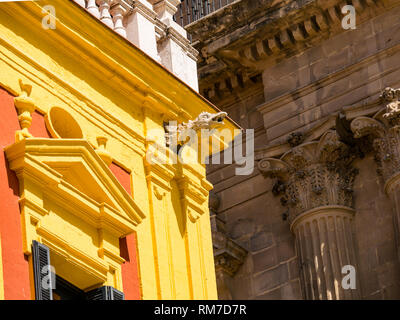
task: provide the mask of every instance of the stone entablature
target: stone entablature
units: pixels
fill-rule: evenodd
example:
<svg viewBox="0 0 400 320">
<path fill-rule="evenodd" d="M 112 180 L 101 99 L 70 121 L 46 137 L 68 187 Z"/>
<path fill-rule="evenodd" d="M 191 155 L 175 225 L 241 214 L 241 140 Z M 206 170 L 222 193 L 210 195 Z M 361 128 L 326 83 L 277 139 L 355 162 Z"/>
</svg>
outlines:
<svg viewBox="0 0 400 320">
<path fill-rule="evenodd" d="M 240 0 L 189 25 L 186 29 L 193 35 L 194 45 L 202 54 L 199 66 L 200 87 L 203 94 L 247 128 L 259 128 L 260 133 L 256 138 L 256 160 L 281 165 L 283 170 L 279 177 L 264 179 L 260 172 L 250 177 L 234 177 L 231 166 L 209 166 L 208 177 L 223 200 L 219 213 L 226 223 L 228 234 L 249 251 L 245 264 L 235 276 L 224 279 L 234 299 L 302 299 L 399 298 L 398 266 L 395 248 L 397 239 L 392 225 L 399 230 L 400 194 L 396 177 L 397 139 L 388 118 L 383 118 L 388 103 L 379 97 L 386 86 L 400 87 L 398 75 L 400 51 L 399 23 L 400 1 L 338 1 L 248 1 Z M 346 181 L 346 174 L 329 170 L 327 163 L 314 157 L 301 169 L 292 165 L 292 158 L 308 158 L 304 155 L 297 156 L 295 152 L 318 155 L 317 147 L 325 133 L 334 131 L 344 155 L 347 148 L 355 158 L 349 161 L 349 169 L 355 175 L 358 169 L 360 173 Z M 341 267 L 348 263 L 356 267 L 359 292 L 341 291 Z M 343 15 L 339 10 L 346 4 L 355 5 L 357 12 L 356 30 L 343 30 L 341 26 Z M 351 128 L 360 120 L 375 124 L 384 135 L 373 134 L 355 138 Z M 307 23 L 319 27 L 306 37 L 296 33 L 296 26 L 303 32 Z M 374 159 L 375 154 L 383 177 L 376 175 Z M 319 25 L 318 16 L 326 18 L 327 25 Z M 373 145 L 383 150 L 379 156 Z M 347 199 L 339 194 L 348 191 Z M 291 204 L 291 194 L 297 197 Z M 280 198 L 287 206 L 281 207 Z M 398 217 L 392 217 L 392 208 Z M 346 182 L 340 186 L 340 178 Z M 315 179 L 321 183 L 314 186 Z M 354 250 L 359 263 L 354 259 Z M 304 179 L 296 178 L 296 173 Z"/>
<path fill-rule="evenodd" d="M 186 29 L 193 37 L 194 46 L 201 54 L 199 62 L 199 70 L 200 92 L 210 99 L 217 99 L 221 92 L 229 93 L 229 89 L 239 87 L 266 68 L 288 57 L 293 56 L 337 34 L 344 32 L 341 23 L 344 16 L 341 12 L 341 8 L 347 4 L 351 4 L 355 7 L 357 14 L 357 25 L 379 14 L 399 1 L 393 0 L 344 1 L 340 0 L 318 1 L 277 1 L 272 4 L 269 0 L 258 1 L 254 7 L 250 1 L 242 0 L 232 4 L 187 26 Z M 250 25 L 247 21 L 254 21 Z M 229 83 L 228 87 L 225 82 Z"/>
</svg>

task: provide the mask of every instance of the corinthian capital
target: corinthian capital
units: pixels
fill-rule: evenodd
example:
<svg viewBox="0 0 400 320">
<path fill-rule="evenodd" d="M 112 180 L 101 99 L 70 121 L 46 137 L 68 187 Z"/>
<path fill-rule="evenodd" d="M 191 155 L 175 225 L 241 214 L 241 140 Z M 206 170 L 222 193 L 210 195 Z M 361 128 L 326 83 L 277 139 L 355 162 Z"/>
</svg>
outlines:
<svg viewBox="0 0 400 320">
<path fill-rule="evenodd" d="M 352 167 L 352 163 L 355 157 L 355 155 L 349 147 L 340 141 L 336 131 L 331 130 L 325 133 L 319 141 L 304 143 L 292 149 L 283 155 L 280 159 L 268 158 L 263 159 L 258 163 L 258 167 L 262 174 L 268 177 L 277 179 L 273 189 L 274 195 L 281 195 L 281 203 L 288 208 L 288 217 L 290 221 L 303 213 L 315 208 L 333 205 L 351 207 L 353 206 L 353 185 L 357 170 Z"/>
</svg>

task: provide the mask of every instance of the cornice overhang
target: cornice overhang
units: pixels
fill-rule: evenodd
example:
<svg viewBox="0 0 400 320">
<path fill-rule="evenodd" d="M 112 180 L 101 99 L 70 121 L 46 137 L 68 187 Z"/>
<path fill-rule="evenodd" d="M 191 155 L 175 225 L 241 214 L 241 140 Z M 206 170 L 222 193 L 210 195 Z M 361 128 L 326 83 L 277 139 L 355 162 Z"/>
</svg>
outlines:
<svg viewBox="0 0 400 320">
<path fill-rule="evenodd" d="M 11 170 L 15 171 L 20 182 L 21 188 L 21 201 L 36 207 L 41 207 L 40 202 L 35 202 L 35 197 L 30 197 L 31 191 L 27 182 L 29 180 L 40 186 L 41 192 L 62 206 L 67 208 L 74 214 L 96 228 L 107 230 L 121 238 L 133 232 L 135 228 L 146 216 L 114 176 L 110 170 L 86 140 L 72 139 L 44 139 L 28 138 L 5 148 L 5 151 Z M 47 210 L 42 207 L 39 211 L 45 214 Z"/>
<path fill-rule="evenodd" d="M 213 91 L 229 79 L 233 87 L 244 78 L 250 78 L 271 65 L 275 64 L 288 57 L 293 56 L 334 36 L 345 31 L 341 25 L 341 21 L 344 16 L 341 12 L 341 7 L 349 3 L 341 0 L 275 1 L 266 0 L 250 1 L 242 0 L 234 3 L 187 26 L 188 32 L 192 34 L 195 48 L 202 54 L 199 64 L 200 87 L 203 92 Z M 353 0 L 349 2 L 355 7 L 357 14 L 357 24 L 360 24 L 400 4 L 399 0 L 371 0 L 367 1 Z M 226 76 L 231 74 L 235 76 Z"/>
</svg>

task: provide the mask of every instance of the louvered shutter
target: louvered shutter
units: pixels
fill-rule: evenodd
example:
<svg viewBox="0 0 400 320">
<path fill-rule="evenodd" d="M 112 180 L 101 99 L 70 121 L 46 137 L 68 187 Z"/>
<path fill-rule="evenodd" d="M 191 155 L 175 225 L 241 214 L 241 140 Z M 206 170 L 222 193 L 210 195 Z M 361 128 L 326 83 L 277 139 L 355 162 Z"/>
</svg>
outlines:
<svg viewBox="0 0 400 320">
<path fill-rule="evenodd" d="M 87 300 L 124 300 L 124 293 L 110 286 L 104 286 L 90 291 L 86 293 L 86 296 Z"/>
<path fill-rule="evenodd" d="M 53 275 L 49 274 L 50 270 L 50 252 L 48 247 L 36 241 L 33 241 L 32 246 L 33 267 L 34 271 L 35 292 L 35 296 L 36 300 L 52 300 L 53 298 L 52 290 L 53 286 L 52 280 L 54 279 Z"/>
<path fill-rule="evenodd" d="M 112 287 L 109 287 L 110 294 L 111 298 L 110 300 L 124 300 L 124 293 Z"/>
</svg>

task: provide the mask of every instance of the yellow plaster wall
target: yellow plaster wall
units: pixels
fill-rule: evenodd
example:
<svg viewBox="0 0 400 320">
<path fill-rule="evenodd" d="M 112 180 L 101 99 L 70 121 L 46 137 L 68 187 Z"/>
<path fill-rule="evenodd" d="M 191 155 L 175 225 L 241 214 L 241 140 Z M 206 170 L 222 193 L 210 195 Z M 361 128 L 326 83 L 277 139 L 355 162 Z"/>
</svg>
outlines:
<svg viewBox="0 0 400 320">
<path fill-rule="evenodd" d="M 58 106 L 69 112 L 81 126 L 84 136 L 92 146 L 97 147 L 96 137 L 105 135 L 108 139 L 107 148 L 116 162 L 131 172 L 134 199 L 146 216 L 137 227 L 138 253 L 142 294 L 143 299 L 217 299 L 207 196 L 201 201 L 198 220 L 188 219 L 190 210 L 187 204 L 191 201 L 180 181 L 185 177 L 193 181 L 199 192 L 207 192 L 209 187 L 204 181 L 205 171 L 203 166 L 193 165 L 194 171 L 184 171 L 176 166 L 161 166 L 157 168 L 146 165 L 145 154 L 148 147 L 145 138 L 151 129 L 159 129 L 162 135 L 163 121 L 176 120 L 183 122 L 194 118 L 202 111 L 215 112 L 214 108 L 156 63 L 70 1 L 54 0 L 50 3 L 56 8 L 57 25 L 55 30 L 43 30 L 41 23 L 43 16 L 41 9 L 47 2 L 42 0 L 37 2 L 1 3 L 0 15 L 0 85 L 17 96 L 20 92 L 19 80 L 32 85 L 32 97 L 41 113 L 46 114 L 52 106 Z M 87 237 L 94 230 L 88 230 L 78 221 L 70 222 L 79 229 L 75 240 Z M 56 217 L 48 216 L 47 220 L 54 219 L 54 233 L 61 234 L 67 230 L 58 230 Z M 229 121 L 226 126 L 232 130 L 236 127 Z M 88 246 L 82 250 L 89 252 L 95 249 Z M 2 284 L 0 275 L 0 298 Z"/>
</svg>

